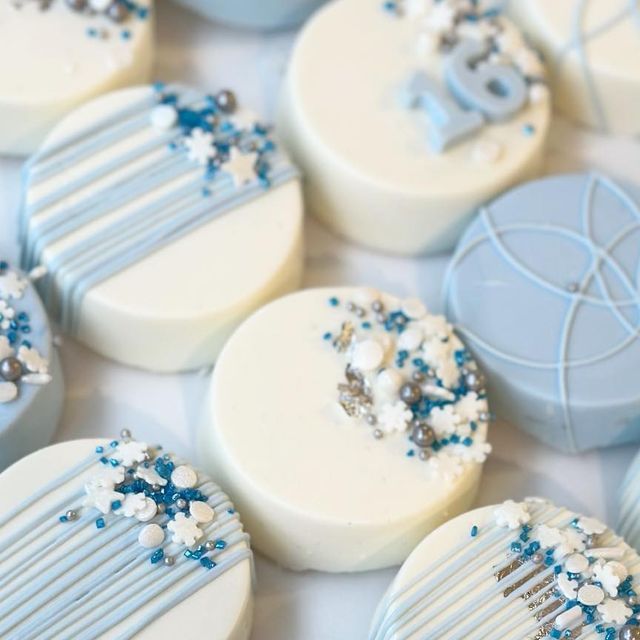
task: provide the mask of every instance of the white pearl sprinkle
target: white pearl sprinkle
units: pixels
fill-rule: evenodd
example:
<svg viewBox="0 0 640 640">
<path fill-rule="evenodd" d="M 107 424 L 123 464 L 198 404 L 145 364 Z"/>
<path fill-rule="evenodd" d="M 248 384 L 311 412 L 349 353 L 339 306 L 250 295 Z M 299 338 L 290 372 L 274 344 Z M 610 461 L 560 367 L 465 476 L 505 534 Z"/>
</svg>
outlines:
<svg viewBox="0 0 640 640">
<path fill-rule="evenodd" d="M 151 118 L 151 123 L 154 128 L 161 131 L 166 131 L 173 127 L 177 120 L 177 113 L 174 107 L 170 105 L 158 105 L 152 110 L 150 118 Z"/>
<path fill-rule="evenodd" d="M 92 10 L 101 12 L 106 10 L 111 4 L 111 0 L 89 0 L 89 5 Z"/>
<path fill-rule="evenodd" d="M 578 601 L 582 604 L 588 606 L 595 606 L 601 603 L 605 597 L 603 590 L 597 586 L 588 584 L 581 587 L 578 592 Z"/>
<path fill-rule="evenodd" d="M 427 313 L 427 309 L 425 305 L 419 299 L 415 298 L 410 298 L 403 301 L 401 307 L 402 312 L 412 320 L 418 320 L 424 317 Z"/>
<path fill-rule="evenodd" d="M 391 397 L 395 398 L 403 381 L 402 375 L 395 369 L 391 368 L 387 368 L 380 372 L 377 377 L 375 385 L 377 394 L 378 393 L 383 397 Z"/>
<path fill-rule="evenodd" d="M 565 562 L 565 568 L 567 572 L 574 573 L 581 573 L 587 570 L 589 566 L 589 561 L 584 555 L 580 554 L 573 554 L 568 557 Z"/>
<path fill-rule="evenodd" d="M 147 522 L 151 520 L 156 515 L 157 511 L 157 505 L 153 499 L 149 498 L 145 498 L 145 506 L 135 512 L 135 517 L 138 521 L 143 522 Z"/>
<path fill-rule="evenodd" d="M 197 482 L 197 474 L 190 466 L 182 465 L 174 469 L 171 476 L 171 482 L 177 487 L 181 489 L 186 488 L 191 488 L 195 486 Z"/>
<path fill-rule="evenodd" d="M 418 348 L 421 344 L 423 340 L 423 332 L 417 327 L 412 326 L 405 330 L 400 336 L 398 340 L 398 349 L 403 350 L 412 351 Z"/>
<path fill-rule="evenodd" d="M 138 541 L 141 546 L 148 549 L 157 548 L 164 542 L 165 536 L 164 530 L 158 524 L 149 524 L 142 528 L 138 537 Z"/>
<path fill-rule="evenodd" d="M 192 501 L 189 508 L 190 514 L 196 522 L 204 524 L 212 521 L 215 514 L 214 510 L 206 503 L 202 501 Z"/>
<path fill-rule="evenodd" d="M 375 369 L 382 364 L 384 356 L 384 349 L 376 340 L 368 339 L 356 344 L 353 351 L 351 364 L 356 369 L 362 371 L 370 371 Z"/>
</svg>

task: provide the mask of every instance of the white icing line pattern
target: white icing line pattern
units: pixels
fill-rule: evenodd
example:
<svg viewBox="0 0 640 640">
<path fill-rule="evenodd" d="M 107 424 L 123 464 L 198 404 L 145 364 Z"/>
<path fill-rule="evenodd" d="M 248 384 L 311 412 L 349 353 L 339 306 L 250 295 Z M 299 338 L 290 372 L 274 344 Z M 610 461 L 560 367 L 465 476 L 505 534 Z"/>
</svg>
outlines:
<svg viewBox="0 0 640 640">
<path fill-rule="evenodd" d="M 342 300 L 336 296 L 330 297 L 328 303 L 341 317 L 335 331 L 327 331 L 323 337 L 345 360 L 345 380 L 338 384 L 338 401 L 348 415 L 371 426 L 374 438 L 394 437 L 409 433 L 408 457 L 424 460 L 433 477 L 452 482 L 462 473 L 465 463 L 483 463 L 492 447 L 486 442 L 486 423 L 490 420 L 483 377 L 467 350 L 444 317 L 431 315 L 419 300 L 407 299 L 396 307 L 387 305 L 382 294 L 374 290 L 362 289 L 354 300 Z"/>
</svg>

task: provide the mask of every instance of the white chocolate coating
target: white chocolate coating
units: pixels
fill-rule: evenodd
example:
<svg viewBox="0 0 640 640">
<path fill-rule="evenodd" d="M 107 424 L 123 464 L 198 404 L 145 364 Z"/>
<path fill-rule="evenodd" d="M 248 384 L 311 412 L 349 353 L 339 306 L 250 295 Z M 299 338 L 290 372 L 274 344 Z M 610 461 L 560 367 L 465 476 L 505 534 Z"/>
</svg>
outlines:
<svg viewBox="0 0 640 640">
<path fill-rule="evenodd" d="M 214 372 L 207 408 L 209 421 L 202 426 L 200 437 L 205 469 L 231 490 L 252 538 L 254 547 L 286 567 L 297 570 L 312 569 L 336 572 L 360 571 L 400 564 L 425 533 L 469 507 L 475 495 L 482 468 L 480 463 L 466 463 L 458 479 L 448 482 L 431 478 L 424 463 L 416 458 L 407 458 L 408 441 L 401 435 L 374 440 L 370 428 L 347 416 L 338 403 L 337 385 L 344 378 L 344 360 L 321 338 L 326 328 L 336 322 L 335 310 L 326 302 L 333 294 L 345 299 L 363 290 L 337 288 L 305 290 L 267 305 L 241 325 L 224 348 Z M 479 434 L 484 441 L 486 425 Z"/>
<path fill-rule="evenodd" d="M 156 371 L 178 371 L 211 365 L 224 342 L 238 322 L 265 302 L 298 287 L 302 270 L 302 203 L 298 180 L 291 180 L 209 222 L 90 289 L 81 304 L 78 334 L 80 340 L 102 355 L 126 364 Z M 82 129 L 95 119 L 104 117 L 139 99 L 152 89 L 144 87 L 108 94 L 85 105 L 66 118 L 47 138 L 44 149 Z M 114 219 L 186 179 L 182 176 L 119 208 L 109 215 Z M 95 162 L 106 162 L 111 156 L 102 155 L 78 162 L 64 174 L 64 180 L 71 180 L 89 171 Z M 26 194 L 27 204 L 60 187 L 62 178 L 43 180 Z M 151 128 L 112 148 L 113 154 L 146 141 L 155 134 Z M 35 223 L 88 192 L 86 188 L 68 196 L 36 216 Z M 46 249 L 43 256 L 44 265 L 57 256 L 73 238 L 63 238 Z M 128 173 L 126 165 L 105 179 L 113 181 Z M 97 223 L 93 222 L 79 233 L 89 233 Z M 191 175 L 202 170 L 196 166 Z"/>
<path fill-rule="evenodd" d="M 154 638 L 175 636 L 188 640 L 203 638 L 214 640 L 246 640 L 249 636 L 251 625 L 253 601 L 251 585 L 251 561 L 247 559 L 212 581 L 150 624 L 135 637 L 140 640 L 150 640 Z M 0 475 L 0 515 L 9 511 L 41 487 L 83 460 L 102 441 L 94 440 L 80 440 L 58 444 L 38 451 L 15 464 Z M 82 478 L 76 478 L 48 496 L 38 504 L 50 507 L 75 487 L 82 487 Z M 3 535 L 10 535 L 12 529 L 16 529 L 34 515 L 32 506 L 12 520 Z M 103 639 L 120 637 L 135 620 L 134 616 L 112 629 Z M 143 617 L 147 606 L 139 608 L 138 614 Z M 158 566 L 160 573 L 165 568 Z M 85 478 L 92 472 L 85 472 Z M 152 600 L 147 607 L 154 605 Z"/>
<path fill-rule="evenodd" d="M 440 83 L 443 73 L 443 56 L 438 52 L 419 54 L 415 21 L 386 14 L 380 3 L 369 0 L 335 0 L 317 12 L 298 37 L 282 94 L 278 123 L 283 138 L 295 160 L 304 171 L 307 207 L 331 228 L 351 240 L 381 250 L 406 254 L 443 251 L 452 247 L 474 207 L 513 184 L 533 176 L 539 168 L 549 122 L 550 108 L 548 99 L 528 105 L 506 122 L 489 125 L 439 155 L 428 146 L 428 116 L 424 110 L 404 107 L 401 97 L 413 74 L 422 70 Z M 487 147 L 498 150 L 497 157 L 487 161 Z M 534 126 L 533 136 L 523 133 L 524 125 Z"/>
<path fill-rule="evenodd" d="M 640 95 L 640 9 L 635 1 L 628 0 L 536 0 L 535 2 L 512 0 L 509 6 L 511 15 L 544 52 L 553 75 L 552 85 L 555 104 L 560 111 L 577 122 L 617 134 L 636 135 L 640 133 L 640 113 L 638 107 Z"/>
<path fill-rule="evenodd" d="M 153 0 L 139 0 L 139 5 L 150 9 L 148 18 L 142 19 L 132 16 L 121 24 L 115 24 L 104 16 L 89 17 L 72 11 L 64 0 L 54 0 L 46 11 L 39 8 L 39 1 L 29 0 L 19 9 L 12 0 L 0 3 L 0 77 L 0 154 L 23 155 L 33 152 L 56 123 L 73 108 L 98 95 L 121 87 L 146 82 L 151 72 L 154 43 Z M 90 37 L 86 31 L 91 28 L 108 31 L 108 38 Z M 131 34 L 127 39 L 121 35 L 124 29 Z"/>
</svg>

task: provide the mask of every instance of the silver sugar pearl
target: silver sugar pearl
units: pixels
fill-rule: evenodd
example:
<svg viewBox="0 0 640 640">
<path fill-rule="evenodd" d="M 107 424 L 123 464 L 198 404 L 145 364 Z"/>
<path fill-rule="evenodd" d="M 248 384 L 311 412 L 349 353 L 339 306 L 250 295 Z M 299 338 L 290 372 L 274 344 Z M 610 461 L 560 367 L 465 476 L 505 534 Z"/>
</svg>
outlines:
<svg viewBox="0 0 640 640">
<path fill-rule="evenodd" d="M 544 557 L 542 553 L 538 552 L 537 552 L 531 558 L 534 564 L 540 564 L 544 561 Z"/>
<path fill-rule="evenodd" d="M 378 439 L 382 439 L 384 434 L 383 433 L 381 429 L 375 429 L 373 432 L 373 434 L 374 438 Z"/>
<path fill-rule="evenodd" d="M 372 310 L 377 313 L 378 313 L 382 312 L 383 308 L 384 308 L 382 302 L 379 300 L 375 300 L 371 305 Z"/>
<path fill-rule="evenodd" d="M 418 455 L 420 459 L 424 461 L 428 460 L 431 456 L 431 454 L 429 450 L 425 449 L 419 451 Z"/>
<path fill-rule="evenodd" d="M 626 598 L 627 603 L 631 606 L 634 606 L 638 604 L 638 600 L 637 596 L 633 595 L 631 595 Z"/>
<path fill-rule="evenodd" d="M 425 378 L 425 375 L 420 371 L 414 371 L 412 375 L 413 382 L 414 381 L 419 383 L 424 382 Z"/>
<path fill-rule="evenodd" d="M 490 414 L 487 412 L 480 412 L 479 415 L 479 420 L 482 422 L 489 422 L 491 418 Z"/>
<path fill-rule="evenodd" d="M 131 431 L 127 429 L 122 429 L 120 432 L 120 437 L 123 439 L 127 439 L 131 438 Z"/>
<path fill-rule="evenodd" d="M 78 12 L 82 11 L 86 8 L 87 4 L 86 0 L 66 0 L 67 6 L 73 10 Z"/>
<path fill-rule="evenodd" d="M 377 416 L 374 414 L 368 414 L 366 417 L 366 421 L 369 425 L 373 426 L 377 424 L 378 420 L 377 421 Z"/>
<path fill-rule="evenodd" d="M 164 565 L 170 567 L 174 565 L 175 563 L 175 558 L 172 556 L 165 556 L 163 560 Z"/>
<path fill-rule="evenodd" d="M 577 293 L 579 290 L 579 284 L 576 282 L 571 282 L 567 284 L 567 290 L 571 293 Z"/>
<path fill-rule="evenodd" d="M 422 393 L 419 385 L 413 382 L 407 382 L 400 387 L 399 394 L 400 397 L 406 404 L 411 405 L 415 404 L 420 401 L 422 397 Z"/>
<path fill-rule="evenodd" d="M 154 493 L 160 492 L 161 490 L 161 489 L 160 485 L 156 484 L 152 484 L 151 488 Z"/>
<path fill-rule="evenodd" d="M 75 521 L 78 517 L 78 513 L 74 510 L 68 510 L 65 515 L 68 521 Z"/>
<path fill-rule="evenodd" d="M 228 114 L 232 113 L 236 110 L 237 106 L 237 102 L 235 94 L 229 90 L 222 90 L 215 96 L 215 100 L 216 104 L 220 110 L 224 113 Z"/>
<path fill-rule="evenodd" d="M 19 380 L 22 374 L 22 365 L 18 359 L 14 357 L 7 357 L 0 362 L 0 375 L 5 381 L 14 382 Z"/>
<path fill-rule="evenodd" d="M 640 640 L 640 627 L 630 625 L 626 625 L 620 629 L 618 636 L 619 640 Z"/>
<path fill-rule="evenodd" d="M 412 441 L 418 448 L 424 449 L 431 446 L 435 441 L 435 433 L 433 429 L 427 425 L 421 424 L 414 427 L 412 433 Z"/>
<path fill-rule="evenodd" d="M 160 503 L 157 505 L 157 509 L 158 513 L 165 513 L 166 509 L 166 505 L 164 503 Z"/>
<path fill-rule="evenodd" d="M 386 321 L 386 316 L 382 313 L 377 313 L 376 316 L 376 321 L 381 324 L 385 323 Z"/>
<path fill-rule="evenodd" d="M 346 306 L 347 311 L 352 312 L 353 312 L 356 310 L 356 306 L 353 302 L 349 301 Z"/>
<path fill-rule="evenodd" d="M 211 540 L 209 540 L 205 542 L 204 546 L 207 551 L 213 551 L 215 548 L 215 541 Z"/>
<path fill-rule="evenodd" d="M 129 11 L 123 3 L 115 1 L 111 4 L 106 11 L 107 15 L 113 22 L 118 23 L 122 23 L 127 19 L 129 15 Z"/>
<path fill-rule="evenodd" d="M 176 500 L 176 505 L 178 509 L 185 509 L 187 506 L 187 502 L 185 499 L 181 498 L 180 498 Z"/>
<path fill-rule="evenodd" d="M 585 543 L 587 548 L 593 548 L 597 543 L 596 536 L 592 534 L 586 537 Z"/>
<path fill-rule="evenodd" d="M 357 317 L 362 318 L 364 317 L 366 313 L 364 309 L 360 307 L 358 307 L 355 312 L 357 316 Z"/>
</svg>

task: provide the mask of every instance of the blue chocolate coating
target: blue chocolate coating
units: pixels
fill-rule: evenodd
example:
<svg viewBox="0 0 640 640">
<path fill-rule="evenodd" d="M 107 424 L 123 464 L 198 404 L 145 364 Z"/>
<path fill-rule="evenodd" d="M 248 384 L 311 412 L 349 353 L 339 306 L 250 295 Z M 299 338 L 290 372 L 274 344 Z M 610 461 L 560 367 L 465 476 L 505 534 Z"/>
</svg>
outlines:
<svg viewBox="0 0 640 640">
<path fill-rule="evenodd" d="M 303 22 L 324 0 L 176 0 L 181 4 L 211 19 L 234 26 L 253 29 L 266 30 L 282 29 L 295 26 Z"/>
<path fill-rule="evenodd" d="M 63 405 L 64 388 L 62 374 L 57 350 L 53 345 L 48 320 L 43 306 L 33 286 L 29 284 L 20 299 L 10 301 L 18 311 L 28 314 L 31 330 L 27 337 L 29 341 L 50 364 L 49 369 L 52 378 L 50 382 L 44 385 L 20 384 L 17 398 L 7 403 L 0 403 L 0 471 L 28 453 L 45 446 L 50 442 L 56 429 Z"/>
<path fill-rule="evenodd" d="M 516 187 L 482 209 L 464 234 L 451 261 L 444 283 L 445 311 L 457 326 L 487 375 L 493 408 L 504 418 L 553 447 L 574 452 L 640 440 L 640 377 L 637 373 L 640 362 L 640 189 L 636 186 L 619 184 L 605 176 L 581 174 L 549 177 Z"/>
</svg>

